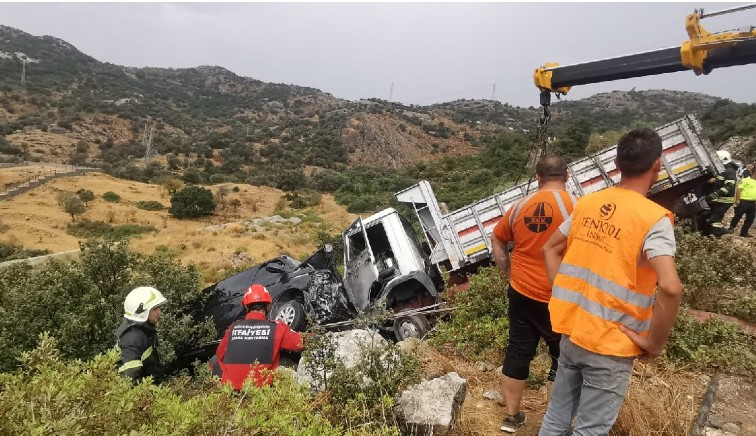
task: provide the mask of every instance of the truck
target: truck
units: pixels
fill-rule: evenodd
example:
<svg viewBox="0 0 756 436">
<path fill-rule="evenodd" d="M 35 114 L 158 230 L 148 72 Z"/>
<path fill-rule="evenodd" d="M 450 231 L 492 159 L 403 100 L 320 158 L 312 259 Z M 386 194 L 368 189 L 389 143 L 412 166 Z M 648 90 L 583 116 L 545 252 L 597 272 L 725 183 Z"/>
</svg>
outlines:
<svg viewBox="0 0 756 436">
<path fill-rule="evenodd" d="M 449 284 L 465 286 L 469 274 L 490 263 L 491 247 L 490 236 L 496 224 L 513 204 L 537 189 L 537 181 L 530 180 L 450 212 L 444 212 L 428 181 L 421 181 L 395 194 L 396 201 L 409 207 L 419 222 L 425 240 L 430 248 L 430 262 L 449 273 Z M 710 143 L 702 134 L 702 127 L 693 114 L 656 128 L 663 141 L 662 163 L 663 169 L 648 195 L 650 199 L 674 211 L 680 211 L 685 203 L 680 200 L 710 178 L 725 171 L 724 166 Z M 615 185 L 619 180 L 620 175 L 615 163 L 617 146 L 613 146 L 591 155 L 571 162 L 568 166 L 569 178 L 565 189 L 575 198 Z"/>
</svg>

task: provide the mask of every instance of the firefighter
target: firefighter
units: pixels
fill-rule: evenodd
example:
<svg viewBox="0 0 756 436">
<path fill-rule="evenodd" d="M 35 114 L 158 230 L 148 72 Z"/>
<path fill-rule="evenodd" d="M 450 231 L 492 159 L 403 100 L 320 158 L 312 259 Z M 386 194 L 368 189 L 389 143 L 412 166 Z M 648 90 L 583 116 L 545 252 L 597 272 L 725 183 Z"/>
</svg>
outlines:
<svg viewBox="0 0 756 436">
<path fill-rule="evenodd" d="M 551 287 L 547 277 L 541 250 L 544 244 L 564 220 L 568 218 L 573 208 L 573 198 L 565 189 L 568 176 L 566 161 L 559 156 L 543 156 L 536 165 L 537 191 L 525 197 L 510 207 L 494 229 L 492 239 L 492 254 L 504 277 L 509 280 L 508 297 L 509 337 L 502 369 L 501 390 L 506 403 L 506 414 L 500 427 L 502 431 L 513 433 L 526 422 L 525 414 L 520 410 L 521 400 L 528 379 L 530 363 L 535 356 L 539 342 L 542 337 L 548 346 L 552 361 L 548 382 L 554 382 L 559 354 L 560 335 L 552 331 L 549 315 L 548 304 L 551 294 Z M 515 245 L 510 259 L 507 246 L 511 241 Z"/>
<path fill-rule="evenodd" d="M 161 381 L 164 371 L 157 349 L 158 342 L 156 325 L 162 313 L 161 306 L 167 301 L 159 291 L 152 287 L 139 287 L 132 290 L 127 296 L 124 302 L 124 318 L 120 325 L 115 332 L 117 343 L 116 348 L 122 353 L 118 365 L 118 372 L 124 377 L 130 378 L 135 382 L 145 377 L 152 376 L 155 382 Z"/>
<path fill-rule="evenodd" d="M 559 363 L 553 390 L 539 436 L 566 435 L 575 419 L 573 435 L 607 435 L 616 420 L 628 389 L 634 360 L 638 357 L 654 358 L 662 352 L 678 311 L 682 290 L 674 259 L 676 248 L 672 213 L 644 196 L 657 180 L 661 167 L 662 141 L 658 134 L 649 129 L 632 130 L 621 138 L 617 147 L 616 163 L 622 177 L 618 185 L 581 197 L 570 216 L 544 245 L 543 252 L 548 277 L 553 286 L 549 309 L 553 330 L 562 334 Z"/>
<path fill-rule="evenodd" d="M 270 294 L 263 285 L 254 284 L 246 290 L 241 302 L 247 313 L 244 319 L 235 321 L 230 325 L 216 351 L 217 358 L 213 358 L 210 363 L 211 373 L 221 376 L 221 382 L 231 384 L 235 390 L 241 390 L 246 379 L 251 373 L 256 387 L 272 384 L 272 372 L 278 367 L 280 350 L 302 351 L 303 345 L 302 336 L 281 322 L 268 321 L 267 317 L 272 301 Z"/>
<path fill-rule="evenodd" d="M 722 221 L 726 213 L 734 203 L 734 199 L 736 188 L 736 170 L 729 153 L 723 150 L 716 151 L 725 166 L 725 172 L 708 181 L 713 184 L 713 191 L 705 197 L 711 209 L 710 215 L 705 221 L 712 226 L 711 233 L 718 235 L 724 234 L 724 228 Z"/>
</svg>

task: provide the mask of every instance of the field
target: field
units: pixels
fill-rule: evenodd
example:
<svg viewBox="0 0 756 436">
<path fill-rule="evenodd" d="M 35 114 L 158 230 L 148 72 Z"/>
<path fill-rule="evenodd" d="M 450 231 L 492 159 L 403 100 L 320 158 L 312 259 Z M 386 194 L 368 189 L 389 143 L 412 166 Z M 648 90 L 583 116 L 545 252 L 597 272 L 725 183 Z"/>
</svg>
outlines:
<svg viewBox="0 0 756 436">
<path fill-rule="evenodd" d="M 215 214 L 205 218 L 190 220 L 178 220 L 168 215 L 169 197 L 160 186 L 118 179 L 99 173 L 85 175 L 56 179 L 36 189 L 0 203 L 0 219 L 8 229 L 0 235 L 0 241 L 21 245 L 25 248 L 47 249 L 58 252 L 77 249 L 80 239 L 67 233 L 65 228 L 73 219 L 58 206 L 57 197 L 63 191 L 74 192 L 81 188 L 92 190 L 96 198 L 88 204 L 86 212 L 75 220 L 102 221 L 114 225 L 133 224 L 154 226 L 158 232 L 132 237 L 131 244 L 135 250 L 147 253 L 156 250 L 171 250 L 183 261 L 194 263 L 204 274 L 205 280 L 212 280 L 225 269 L 244 263 L 258 262 L 282 254 L 300 258 L 316 250 L 314 238 L 318 231 L 337 232 L 346 227 L 354 217 L 337 205 L 331 196 L 324 195 L 320 205 L 300 211 L 282 209 L 285 214 L 303 218 L 300 225 L 275 225 L 267 223 L 250 231 L 242 224 L 245 220 L 273 215 L 282 205 L 278 203 L 283 193 L 277 189 L 238 184 L 239 191 L 226 195 L 222 202 L 228 204 L 236 197 L 242 202 L 235 211 L 230 205 L 219 204 Z M 138 201 L 157 201 L 167 208 L 162 211 L 146 211 L 136 207 Z M 23 173 L 23 169 L 7 168 L 0 170 L 3 180 L 10 180 Z M 102 193 L 113 191 L 121 197 L 120 202 L 112 203 L 102 199 Z M 216 194 L 221 185 L 207 186 Z"/>
</svg>

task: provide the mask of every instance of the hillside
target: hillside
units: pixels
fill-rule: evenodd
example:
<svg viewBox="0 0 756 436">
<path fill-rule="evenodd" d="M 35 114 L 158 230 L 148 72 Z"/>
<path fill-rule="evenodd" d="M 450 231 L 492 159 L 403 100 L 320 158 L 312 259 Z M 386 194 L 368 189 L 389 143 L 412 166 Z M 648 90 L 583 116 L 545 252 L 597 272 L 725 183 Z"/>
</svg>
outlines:
<svg viewBox="0 0 756 436">
<path fill-rule="evenodd" d="M 0 162 L 36 161 L 94 165 L 117 177 L 146 182 L 179 176 L 189 183 L 241 182 L 290 191 L 307 187 L 333 193 L 354 211 L 371 210 L 376 200 L 373 188 L 356 192 L 343 183 L 371 167 L 390 180 L 388 185 L 412 183 L 422 176 L 437 184 L 450 181 L 445 172 L 455 180 L 487 180 L 492 176 L 500 178 L 491 188 L 518 179 L 521 159 L 506 161 L 507 171 L 481 169 L 480 163 L 496 153 L 497 143 L 518 142 L 517 153 L 527 152 L 537 124 L 538 111 L 489 100 L 460 100 L 427 106 L 408 105 L 376 99 L 346 101 L 314 88 L 264 82 L 241 76 L 216 65 L 191 68 L 131 68 L 98 61 L 58 38 L 32 35 L 6 26 L 0 26 Z M 737 104 L 708 95 L 675 91 L 653 90 L 603 93 L 585 99 L 554 102 L 550 134 L 558 148 L 575 157 L 610 144 L 623 131 L 636 126 L 657 126 L 691 112 L 699 115 L 717 146 L 735 134 L 745 138 L 744 154 L 755 152 L 748 141 L 756 132 L 756 105 Z M 464 190 L 459 197 L 472 198 L 493 192 L 477 183 L 477 188 Z M 537 104 L 537 92 L 533 88 L 533 103 Z"/>
</svg>

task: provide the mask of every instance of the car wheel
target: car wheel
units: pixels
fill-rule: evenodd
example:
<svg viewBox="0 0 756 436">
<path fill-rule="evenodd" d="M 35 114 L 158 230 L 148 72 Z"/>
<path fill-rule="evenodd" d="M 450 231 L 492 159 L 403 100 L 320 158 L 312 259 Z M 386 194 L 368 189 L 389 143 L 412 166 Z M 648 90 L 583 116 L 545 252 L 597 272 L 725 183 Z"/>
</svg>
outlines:
<svg viewBox="0 0 756 436">
<path fill-rule="evenodd" d="M 306 324 L 306 319 L 305 310 L 302 304 L 294 299 L 276 304 L 271 314 L 271 320 L 280 321 L 288 325 L 292 330 L 299 331 L 303 331 Z"/>
<path fill-rule="evenodd" d="M 426 317 L 418 314 L 419 315 L 408 315 L 395 319 L 393 327 L 394 333 L 398 342 L 413 337 L 420 339 L 424 338 L 430 330 L 430 324 Z"/>
</svg>

